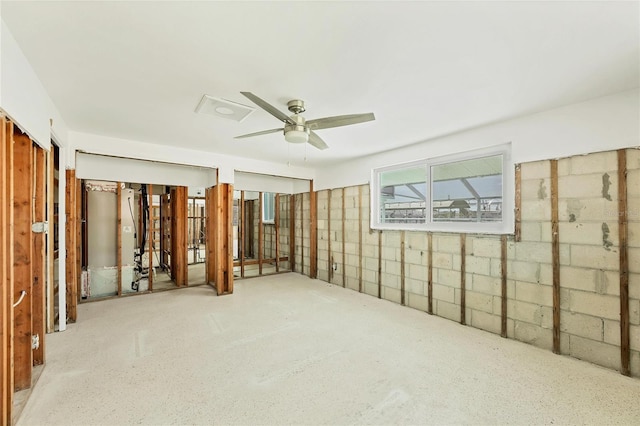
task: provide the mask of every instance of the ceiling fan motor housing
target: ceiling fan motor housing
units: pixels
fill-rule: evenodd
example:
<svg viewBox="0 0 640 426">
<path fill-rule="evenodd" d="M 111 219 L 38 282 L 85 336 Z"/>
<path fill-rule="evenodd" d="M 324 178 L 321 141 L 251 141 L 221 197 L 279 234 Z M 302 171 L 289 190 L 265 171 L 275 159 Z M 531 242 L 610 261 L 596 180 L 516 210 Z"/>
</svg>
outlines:
<svg viewBox="0 0 640 426">
<path fill-rule="evenodd" d="M 298 115 L 294 115 L 290 118 L 297 123 L 295 124 L 285 124 L 284 128 L 285 140 L 291 143 L 304 143 L 308 142 L 309 138 L 310 130 L 305 124 L 305 119 Z"/>
</svg>

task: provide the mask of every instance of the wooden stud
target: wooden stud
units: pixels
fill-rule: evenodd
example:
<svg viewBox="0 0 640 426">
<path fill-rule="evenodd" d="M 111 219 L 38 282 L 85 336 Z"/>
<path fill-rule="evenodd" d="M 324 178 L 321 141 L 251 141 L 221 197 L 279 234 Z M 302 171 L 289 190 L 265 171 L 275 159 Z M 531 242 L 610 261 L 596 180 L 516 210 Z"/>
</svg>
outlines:
<svg viewBox="0 0 640 426">
<path fill-rule="evenodd" d="M 466 234 L 462 233 L 460 236 L 461 265 L 461 313 L 460 322 L 462 325 L 466 325 Z"/>
<path fill-rule="evenodd" d="M 171 239 L 176 241 L 176 251 L 172 251 L 172 264 L 175 258 L 176 277 L 176 286 L 188 286 L 188 222 L 187 218 L 188 214 L 188 189 L 184 186 L 180 186 L 175 189 L 176 198 L 172 204 L 172 215 L 175 221 L 175 225 L 176 235 L 171 235 Z"/>
<path fill-rule="evenodd" d="M 428 313 L 433 315 L 433 254 L 432 237 L 432 233 L 428 231 L 427 235 L 428 249 L 428 272 L 427 276 L 428 294 Z"/>
<path fill-rule="evenodd" d="M 332 238 L 331 231 L 331 204 L 332 190 L 328 188 L 327 193 L 327 249 L 328 255 L 327 266 L 328 282 L 331 283 L 333 276 L 333 259 L 331 242 Z"/>
<path fill-rule="evenodd" d="M 13 205 L 14 213 L 14 261 L 13 265 L 14 275 L 14 285 L 13 296 L 16 303 L 24 293 L 22 301 L 14 308 L 14 339 L 13 344 L 14 366 L 14 389 L 17 391 L 30 388 L 31 384 L 33 360 L 32 346 L 33 294 L 33 240 L 32 233 L 33 213 L 32 209 L 33 195 L 33 146 L 30 138 L 16 129 L 14 135 L 14 201 Z"/>
<path fill-rule="evenodd" d="M 13 265 L 14 261 L 13 240 L 14 219 L 13 208 L 13 123 L 0 115 L 0 203 L 0 309 L 1 313 L 0 336 L 0 425 L 5 426 L 12 424 L 12 414 L 14 389 L 13 376 L 13 352 L 12 348 L 14 335 L 13 285 L 14 281 Z"/>
<path fill-rule="evenodd" d="M 305 199 L 304 194 L 301 194 L 300 199 L 300 261 L 301 259 L 300 266 L 300 272 L 304 275 L 305 268 L 304 245 L 304 230 L 305 226 L 304 217 L 304 203 Z"/>
<path fill-rule="evenodd" d="M 81 281 L 82 267 L 82 218 L 87 216 L 82 216 L 83 208 L 82 201 L 85 197 L 82 196 L 83 188 L 82 180 L 76 178 L 75 187 L 76 193 L 75 208 L 76 206 L 75 237 L 75 254 L 76 268 L 75 270 L 76 274 L 75 278 L 76 288 L 76 303 L 79 303 L 81 299 L 80 285 Z"/>
<path fill-rule="evenodd" d="M 310 228 L 310 278 L 317 279 L 317 194 L 314 190 L 313 185 L 313 181 L 310 181 Z"/>
<path fill-rule="evenodd" d="M 551 176 L 550 188 L 551 196 L 551 215 L 552 237 L 552 264 L 553 318 L 553 353 L 560 354 L 560 268 L 559 259 L 560 255 L 559 244 L 559 230 L 558 207 L 558 160 L 550 160 Z"/>
<path fill-rule="evenodd" d="M 263 271 L 264 243 L 264 230 L 263 215 L 262 213 L 264 208 L 263 199 L 263 193 L 259 191 L 258 226 L 258 258 L 259 262 L 258 265 L 259 271 L 258 275 L 262 275 Z"/>
<path fill-rule="evenodd" d="M 77 234 L 75 231 L 77 224 L 76 214 L 77 210 L 75 205 L 76 201 L 76 185 L 75 170 L 66 170 L 66 182 L 65 199 L 66 209 L 66 228 L 65 232 L 66 240 L 66 261 L 66 303 L 67 321 L 71 323 L 76 322 L 77 310 L 77 273 L 76 269 L 77 265 L 76 258 L 77 254 L 76 249 L 76 238 Z"/>
<path fill-rule="evenodd" d="M 401 256 L 400 263 L 400 279 L 401 289 L 400 287 L 401 295 L 401 306 L 406 304 L 405 297 L 406 299 L 405 290 L 405 232 L 403 229 L 400 233 L 400 258 Z"/>
<path fill-rule="evenodd" d="M 618 175 L 618 214 L 619 236 L 619 276 L 620 298 L 620 322 L 621 350 L 621 373 L 626 376 L 630 376 L 630 340 L 629 275 L 628 244 L 628 216 L 627 193 L 627 161 L 625 148 L 617 151 Z"/>
<path fill-rule="evenodd" d="M 241 278 L 244 278 L 245 260 L 245 231 L 246 226 L 245 215 L 245 190 L 240 191 L 240 196 L 238 208 L 238 242 L 239 246 L 238 248 L 239 256 L 240 274 Z"/>
<path fill-rule="evenodd" d="M 32 269 L 33 273 L 33 319 L 32 334 L 39 336 L 39 347 L 33 350 L 33 365 L 43 365 L 45 361 L 46 306 L 46 295 L 47 273 L 45 251 L 45 233 L 33 233 L 33 265 Z M 46 185 L 47 181 L 46 168 L 46 153 L 44 149 L 34 146 L 34 177 L 35 183 L 34 187 L 35 191 L 34 196 L 34 222 L 45 222 L 47 218 L 46 213 Z"/>
<path fill-rule="evenodd" d="M 280 245 L 280 234 L 279 230 L 280 226 L 280 194 L 276 193 L 274 203 L 275 212 L 274 216 L 275 227 L 274 231 L 275 235 L 275 268 L 277 274 L 279 271 Z"/>
<path fill-rule="evenodd" d="M 122 296 L 122 233 L 122 186 L 121 182 L 117 182 L 116 195 L 116 207 L 117 211 L 116 216 L 116 262 L 117 270 L 116 274 L 117 278 L 116 280 L 117 284 L 117 295 Z M 136 241 L 138 237 L 136 234 Z"/>
<path fill-rule="evenodd" d="M 378 232 L 378 271 L 377 275 L 378 293 L 379 300 L 382 296 L 382 240 L 382 232 L 380 229 Z"/>
<path fill-rule="evenodd" d="M 501 239 L 501 336 L 507 338 L 507 236 L 502 234 Z"/>
<path fill-rule="evenodd" d="M 342 206 L 341 204 L 342 210 L 342 286 L 346 288 L 346 207 L 345 202 L 346 192 L 344 186 L 342 189 Z"/>
<path fill-rule="evenodd" d="M 229 294 L 233 293 L 233 254 L 231 249 L 233 245 L 233 189 L 232 185 L 224 183 L 218 183 L 213 189 L 212 204 L 212 208 L 209 213 L 213 218 L 213 243 L 215 247 L 213 251 L 215 257 L 211 260 L 215 270 L 215 287 L 218 295 Z"/>
<path fill-rule="evenodd" d="M 289 195 L 289 207 L 290 211 L 289 226 L 289 267 L 292 272 L 296 271 L 295 270 L 295 250 L 296 244 L 295 240 L 296 208 L 296 194 Z"/>
<path fill-rule="evenodd" d="M 164 269 L 168 268 L 170 263 L 171 240 L 170 241 L 171 225 L 170 202 L 169 194 L 164 194 L 160 196 L 160 239 L 161 243 L 160 250 L 160 266 Z"/>
<path fill-rule="evenodd" d="M 216 219 L 216 210 L 214 202 L 214 195 L 215 187 L 206 188 L 205 195 L 205 217 L 206 225 L 205 242 L 206 252 L 205 263 L 206 283 L 215 287 L 216 273 L 216 258 L 217 254 L 216 233 L 216 227 L 215 223 Z"/>
<path fill-rule="evenodd" d="M 362 186 L 358 186 L 358 227 L 359 231 L 358 250 L 358 260 L 359 264 L 358 269 L 359 288 L 359 292 L 363 292 L 363 238 L 362 215 Z"/>
<path fill-rule="evenodd" d="M 522 202 L 521 197 L 521 165 L 517 164 L 515 167 L 515 228 L 514 233 L 516 242 L 521 242 L 521 206 Z"/>
<path fill-rule="evenodd" d="M 149 215 L 148 219 L 149 223 L 148 228 L 149 228 L 148 235 L 149 235 L 148 242 L 148 255 L 149 259 L 148 264 L 148 290 L 153 292 L 153 264 L 154 246 L 153 244 L 155 236 L 155 221 L 153 211 L 153 185 L 149 183 L 148 188 L 148 203 Z"/>
<path fill-rule="evenodd" d="M 55 181 L 55 167 L 54 163 L 55 159 L 54 151 L 55 147 L 52 145 L 50 150 L 47 154 L 47 219 L 49 226 L 49 231 L 46 236 L 48 249 L 46 254 L 47 258 L 47 310 L 46 333 L 53 333 L 55 328 L 55 282 L 56 278 L 54 275 L 55 251 L 54 236 L 56 232 L 54 228 L 56 225 L 54 210 L 54 203 Z"/>
</svg>

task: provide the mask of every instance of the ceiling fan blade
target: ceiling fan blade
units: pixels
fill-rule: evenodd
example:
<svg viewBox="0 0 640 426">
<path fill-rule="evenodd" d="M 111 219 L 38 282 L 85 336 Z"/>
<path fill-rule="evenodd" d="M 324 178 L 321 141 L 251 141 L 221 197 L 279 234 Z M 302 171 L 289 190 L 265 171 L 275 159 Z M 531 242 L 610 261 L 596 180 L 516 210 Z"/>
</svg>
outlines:
<svg viewBox="0 0 640 426">
<path fill-rule="evenodd" d="M 237 139 L 251 137 L 256 136 L 273 133 L 279 132 L 283 132 L 284 128 L 277 128 L 279 129 L 274 129 L 266 130 L 248 134 L 241 135 L 239 136 L 235 136 L 234 139 Z"/>
<path fill-rule="evenodd" d="M 321 150 L 328 149 L 328 145 L 315 133 L 316 132 L 310 131 L 308 143 Z"/>
<path fill-rule="evenodd" d="M 262 99 L 250 92 L 239 92 L 242 94 L 264 110 L 283 122 L 290 124 L 296 124 L 290 117 Z"/>
<path fill-rule="evenodd" d="M 357 114 L 336 116 L 310 120 L 306 120 L 306 125 L 313 130 L 323 129 L 351 125 L 375 120 L 375 117 L 373 113 L 366 113 L 362 114 Z"/>
</svg>

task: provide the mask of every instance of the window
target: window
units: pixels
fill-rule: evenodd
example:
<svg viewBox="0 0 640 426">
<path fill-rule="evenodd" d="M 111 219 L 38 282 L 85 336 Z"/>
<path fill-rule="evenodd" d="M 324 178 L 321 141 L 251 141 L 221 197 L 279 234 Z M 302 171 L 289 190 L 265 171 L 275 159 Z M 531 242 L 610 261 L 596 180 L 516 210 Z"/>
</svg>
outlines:
<svg viewBox="0 0 640 426">
<path fill-rule="evenodd" d="M 496 147 L 444 157 L 417 161 L 372 170 L 371 200 L 372 229 L 403 229 L 487 233 L 513 233 L 513 186 L 514 176 L 509 144 Z"/>
<path fill-rule="evenodd" d="M 267 192 L 262 193 L 262 223 L 273 224 L 275 219 L 275 193 Z"/>
</svg>

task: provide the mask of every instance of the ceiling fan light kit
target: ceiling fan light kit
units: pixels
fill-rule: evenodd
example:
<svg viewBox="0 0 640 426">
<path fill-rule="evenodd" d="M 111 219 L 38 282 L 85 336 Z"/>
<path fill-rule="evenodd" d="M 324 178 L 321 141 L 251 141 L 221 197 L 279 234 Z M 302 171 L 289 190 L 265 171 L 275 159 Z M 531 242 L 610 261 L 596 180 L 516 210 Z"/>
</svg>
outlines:
<svg viewBox="0 0 640 426">
<path fill-rule="evenodd" d="M 240 92 L 242 94 L 264 110 L 272 115 L 284 123 L 284 128 L 267 130 L 238 136 L 236 138 L 243 138 L 284 131 L 285 140 L 290 143 L 308 143 L 321 150 L 327 149 L 328 146 L 313 130 L 345 126 L 375 120 L 375 115 L 372 113 L 345 115 L 314 119 L 307 122 L 300 114 L 305 111 L 304 101 L 294 99 L 287 103 L 288 110 L 294 114 L 292 116 L 288 116 L 267 102 L 250 92 Z"/>
</svg>

